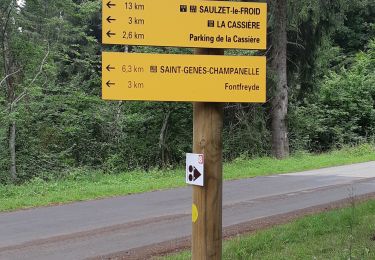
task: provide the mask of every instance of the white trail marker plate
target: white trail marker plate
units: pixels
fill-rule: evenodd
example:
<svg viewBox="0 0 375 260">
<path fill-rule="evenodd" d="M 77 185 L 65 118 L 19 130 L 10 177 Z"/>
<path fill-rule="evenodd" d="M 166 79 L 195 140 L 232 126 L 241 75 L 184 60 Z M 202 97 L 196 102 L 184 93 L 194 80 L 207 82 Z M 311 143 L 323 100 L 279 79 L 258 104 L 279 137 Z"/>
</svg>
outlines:
<svg viewBox="0 0 375 260">
<path fill-rule="evenodd" d="M 192 185 L 200 186 L 204 187 L 204 155 L 202 154 L 197 154 L 187 153 L 186 156 L 186 183 Z"/>
</svg>

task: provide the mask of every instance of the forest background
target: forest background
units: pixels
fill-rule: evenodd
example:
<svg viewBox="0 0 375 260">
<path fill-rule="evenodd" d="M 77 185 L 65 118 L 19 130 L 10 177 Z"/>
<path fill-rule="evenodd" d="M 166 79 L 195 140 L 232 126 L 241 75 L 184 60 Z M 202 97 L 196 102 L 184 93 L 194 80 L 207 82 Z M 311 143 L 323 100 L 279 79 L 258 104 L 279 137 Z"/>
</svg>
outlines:
<svg viewBox="0 0 375 260">
<path fill-rule="evenodd" d="M 101 100 L 101 52 L 105 50 L 152 53 L 192 53 L 193 49 L 126 46 L 101 46 L 101 1 L 95 0 L 0 0 L 0 184 L 25 182 L 36 177 L 47 179 L 63 178 L 73 169 L 81 168 L 102 170 L 107 173 L 117 173 L 134 169 L 152 169 L 162 167 L 175 167 L 183 164 L 185 153 L 192 151 L 192 104 L 169 102 L 109 102 Z M 269 64 L 267 81 L 268 101 L 264 104 L 224 104 L 224 160 L 229 161 L 239 157 L 251 158 L 272 155 L 283 158 L 297 151 L 320 153 L 345 146 L 373 142 L 375 137 L 375 2 L 371 0 L 350 1 L 346 0 L 269 0 L 269 48 L 266 52 L 235 50 L 226 50 L 225 55 L 267 55 Z M 281 121 L 285 126 L 286 141 L 282 153 L 275 153 L 274 100 L 284 99 L 287 110 Z M 284 92 L 280 92 L 280 76 L 275 61 L 281 49 L 284 49 L 286 67 Z M 282 40 L 283 26 L 285 35 L 284 46 Z"/>
</svg>

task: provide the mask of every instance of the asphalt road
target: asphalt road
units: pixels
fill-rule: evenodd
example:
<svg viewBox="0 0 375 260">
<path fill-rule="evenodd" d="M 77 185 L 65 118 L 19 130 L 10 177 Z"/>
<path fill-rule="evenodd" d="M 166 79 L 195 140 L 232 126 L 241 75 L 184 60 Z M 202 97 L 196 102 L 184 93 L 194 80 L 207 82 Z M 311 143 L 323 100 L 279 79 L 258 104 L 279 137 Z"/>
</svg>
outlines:
<svg viewBox="0 0 375 260">
<path fill-rule="evenodd" d="M 82 259 L 104 255 L 146 246 L 191 235 L 191 187 L 182 188 L 99 200 L 75 203 L 66 205 L 40 208 L 7 213 L 0 213 L 0 259 L 55 259 Z M 347 198 L 353 195 L 357 196 L 375 192 L 375 162 L 365 163 L 290 174 L 279 175 L 224 182 L 223 221 L 224 227 L 228 227 L 248 221 L 285 213 L 333 202 Z"/>
</svg>

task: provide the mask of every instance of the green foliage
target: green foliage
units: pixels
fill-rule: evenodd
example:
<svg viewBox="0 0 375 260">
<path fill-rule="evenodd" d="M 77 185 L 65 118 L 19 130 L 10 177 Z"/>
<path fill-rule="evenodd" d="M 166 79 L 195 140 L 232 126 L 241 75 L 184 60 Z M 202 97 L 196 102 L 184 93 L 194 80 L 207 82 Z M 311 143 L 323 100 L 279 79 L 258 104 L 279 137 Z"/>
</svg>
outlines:
<svg viewBox="0 0 375 260">
<path fill-rule="evenodd" d="M 103 123 L 103 115 L 99 114 L 97 109 L 104 105 L 99 97 L 99 91 L 96 86 L 100 85 L 100 76 L 98 70 L 100 64 L 99 41 L 92 35 L 93 31 L 88 26 L 99 12 L 99 1 L 87 1 L 79 5 L 69 0 L 51 2 L 47 4 L 43 1 L 27 1 L 25 6 L 21 8 L 13 6 L 9 7 L 11 19 L 15 20 L 15 25 L 9 28 L 9 42 L 14 60 L 21 72 L 14 77 L 16 84 L 16 100 L 20 98 L 15 107 L 14 112 L 8 114 L 4 112 L 3 123 L 0 128 L 5 135 L 0 136 L 3 147 L 7 147 L 6 140 L 7 126 L 12 119 L 16 120 L 17 130 L 16 145 L 18 178 L 21 182 L 46 171 L 54 171 L 83 164 L 96 165 L 100 159 L 106 145 L 101 138 L 99 126 Z M 0 180 L 5 180 L 9 169 L 8 154 L 4 148 L 3 152 L 0 157 Z M 8 104 L 0 102 L 0 111 L 5 111 Z"/>
<path fill-rule="evenodd" d="M 335 41 L 340 47 L 344 49 L 346 53 L 355 53 L 359 50 L 363 51 L 370 40 L 375 38 L 375 2 L 372 0 L 361 0 L 361 1 L 350 2 L 350 8 L 346 14 L 346 18 L 343 25 L 338 28 L 333 37 Z"/>
<path fill-rule="evenodd" d="M 287 49 L 288 55 L 288 78 L 291 91 L 298 99 L 302 99 L 315 91 L 314 77 L 317 72 L 317 60 L 320 47 L 325 40 L 329 39 L 333 32 L 343 24 L 346 12 L 349 6 L 349 0 L 331 0 L 323 1 L 319 0 L 309 1 L 300 1 L 288 0 L 288 20 L 289 24 L 288 29 L 288 45 Z"/>
<path fill-rule="evenodd" d="M 107 170 L 114 171 L 119 171 L 138 168 L 145 169 L 152 167 L 159 166 L 163 163 L 170 165 L 175 165 L 183 160 L 186 152 L 191 150 L 190 146 L 192 141 L 191 133 L 192 129 L 192 118 L 191 120 L 192 109 L 190 104 L 179 104 L 152 102 L 127 102 L 117 107 L 122 110 L 118 118 L 113 119 L 114 124 L 108 125 L 107 133 L 113 132 L 111 147 L 111 151 L 105 164 Z M 166 147 L 161 148 L 159 143 L 160 133 L 166 113 L 170 112 L 166 134 Z M 162 163 L 161 156 L 161 149 L 165 149 L 167 156 L 166 161 Z"/>
<path fill-rule="evenodd" d="M 134 102 L 105 102 L 101 100 L 101 50 L 154 53 L 192 54 L 192 49 L 182 48 L 135 46 L 101 46 L 101 0 L 78 1 L 72 0 L 50 1 L 34 0 L 26 1 L 25 7 L 16 7 L 16 0 L 9 0 L 0 2 L 0 18 L 7 18 L 8 10 L 12 22 L 7 27 L 10 55 L 18 72 L 13 77 L 17 102 L 10 113 L 10 105 L 4 85 L 0 86 L 0 183 L 10 183 L 9 124 L 16 121 L 16 158 L 18 179 L 21 183 L 37 177 L 43 180 L 65 176 L 70 169 L 82 167 L 110 173 L 139 169 L 148 170 L 161 167 L 174 167 L 182 163 L 186 152 L 192 152 L 192 105 L 188 103 Z M 294 150 L 322 151 L 348 144 L 354 144 L 372 139 L 374 134 L 373 43 L 369 44 L 374 32 L 373 1 L 368 0 L 350 3 L 346 0 L 334 1 L 289 1 L 288 30 L 288 69 L 291 103 L 289 117 L 291 144 Z M 228 161 L 239 157 L 252 158 L 270 154 L 270 116 L 269 104 L 225 104 L 223 142 L 224 159 Z M 226 50 L 225 55 L 260 55 L 256 50 Z M 0 58 L 0 80 L 5 76 L 3 54 Z M 162 127 L 169 113 L 166 131 L 161 133 Z M 270 14 L 270 30 L 272 34 L 273 18 Z M 0 19 L 0 29 L 4 26 L 5 19 Z M 0 42 L 4 41 L 4 34 L 0 32 Z"/>
<path fill-rule="evenodd" d="M 315 100 L 301 106 L 294 107 L 291 114 L 291 118 L 293 133 L 292 140 L 294 148 L 322 151 L 348 144 L 365 142 L 372 139 L 375 135 L 375 41 L 369 43 L 368 50 L 364 53 L 359 53 L 356 57 L 353 65 L 348 69 L 343 68 L 337 73 L 333 72 L 322 81 L 320 88 L 319 94 L 315 96 Z"/>
<path fill-rule="evenodd" d="M 224 128 L 223 139 L 224 147 L 223 151 L 225 160 L 232 160 L 241 156 L 254 157 L 266 155 L 270 150 L 270 144 L 266 141 L 270 139 L 270 132 L 267 128 L 266 121 L 267 123 L 267 115 L 264 107 L 257 105 L 238 104 L 236 105 L 228 104 L 224 114 L 225 115 L 224 120 L 226 124 Z"/>
</svg>

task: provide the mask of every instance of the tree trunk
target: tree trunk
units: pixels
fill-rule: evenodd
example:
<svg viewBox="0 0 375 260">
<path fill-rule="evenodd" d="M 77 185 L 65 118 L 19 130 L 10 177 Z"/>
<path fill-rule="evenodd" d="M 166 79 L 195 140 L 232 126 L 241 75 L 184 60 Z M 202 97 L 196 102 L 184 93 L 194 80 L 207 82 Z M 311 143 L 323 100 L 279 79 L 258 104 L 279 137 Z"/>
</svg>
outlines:
<svg viewBox="0 0 375 260">
<path fill-rule="evenodd" d="M 159 139 L 159 146 L 161 153 L 161 158 L 162 166 L 165 167 L 169 163 L 167 151 L 166 138 L 168 124 L 171 112 L 172 111 L 168 110 L 165 116 L 162 127 L 160 132 Z"/>
<path fill-rule="evenodd" d="M 16 164 L 16 122 L 13 120 L 9 128 L 9 148 L 10 152 L 11 162 L 10 172 L 12 180 L 15 181 L 17 177 Z"/>
<path fill-rule="evenodd" d="M 14 108 L 13 103 L 15 99 L 15 85 L 14 81 L 13 76 L 8 76 L 6 75 L 11 75 L 14 71 L 12 58 L 11 51 L 9 47 L 8 40 L 7 28 L 9 24 L 10 17 L 11 11 L 12 6 L 10 4 L 10 8 L 8 12 L 7 19 L 4 23 L 3 29 L 3 34 L 2 45 L 3 53 L 4 64 L 3 62 L 5 76 L 7 77 L 5 81 L 7 93 L 7 99 L 9 110 L 9 114 L 13 113 Z M 9 140 L 8 147 L 9 145 L 10 163 L 10 175 L 13 181 L 15 181 L 17 177 L 16 164 L 16 122 L 13 118 L 9 124 L 9 134 L 8 136 Z"/>
<path fill-rule="evenodd" d="M 272 152 L 275 157 L 279 159 L 285 158 L 289 156 L 289 151 L 288 128 L 287 122 L 288 104 L 287 66 L 287 0 L 273 0 L 272 3 L 274 22 L 272 37 L 271 68 L 274 74 L 275 80 L 275 86 L 271 103 L 272 109 L 271 115 L 272 123 L 271 129 L 272 131 Z"/>
</svg>

